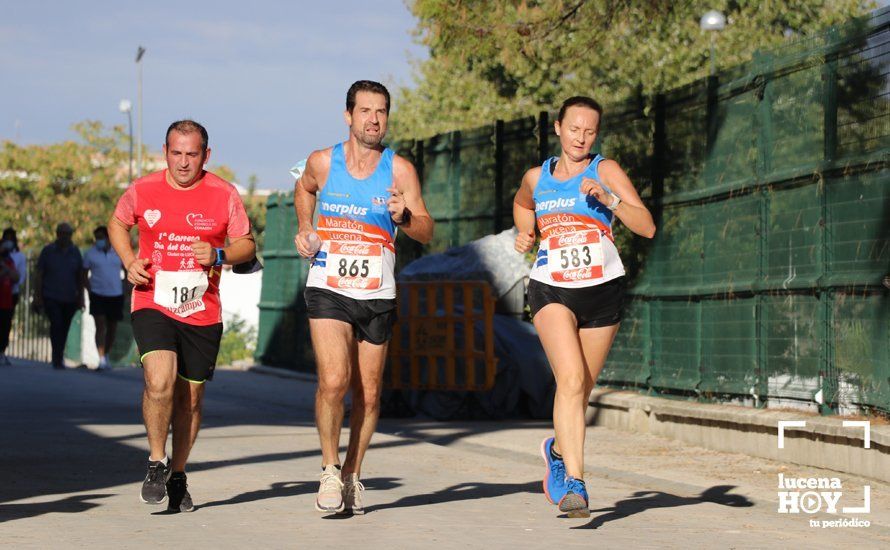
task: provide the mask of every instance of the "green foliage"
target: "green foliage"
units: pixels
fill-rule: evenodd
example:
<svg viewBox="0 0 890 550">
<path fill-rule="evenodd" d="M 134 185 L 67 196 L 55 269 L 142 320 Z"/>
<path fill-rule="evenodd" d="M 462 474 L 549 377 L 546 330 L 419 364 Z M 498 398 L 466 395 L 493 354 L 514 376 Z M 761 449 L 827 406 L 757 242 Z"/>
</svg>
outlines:
<svg viewBox="0 0 890 550">
<path fill-rule="evenodd" d="M 55 225 L 66 220 L 75 228 L 74 240 L 77 245 L 82 246 L 92 243 L 92 230 L 96 225 L 106 225 L 127 178 L 128 146 L 124 127 L 118 126 L 107 129 L 98 121 L 84 121 L 72 126 L 79 139 L 48 145 L 21 146 L 9 141 L 0 144 L 0 226 L 17 228 L 20 245 L 23 249 L 36 250 L 55 239 Z"/>
<path fill-rule="evenodd" d="M 607 105 L 641 92 L 645 94 L 675 88 L 702 78 L 708 74 L 711 38 L 715 39 L 717 69 L 730 67 L 750 60 L 755 50 L 776 47 L 793 37 L 807 36 L 865 12 L 874 3 L 857 0 L 792 0 L 768 3 L 757 0 L 694 0 L 687 2 L 628 2 L 624 0 L 562 0 L 467 2 L 452 0 L 416 0 L 410 7 L 419 21 L 415 34 L 419 42 L 429 48 L 431 58 L 416 65 L 415 86 L 398 90 L 391 134 L 396 139 L 423 138 L 446 131 L 480 126 L 496 119 L 512 119 L 557 107 L 564 98 L 577 94 L 592 95 Z M 699 18 L 709 9 L 721 10 L 727 17 L 727 28 L 714 34 L 699 29 Z"/>
<path fill-rule="evenodd" d="M 247 322 L 236 315 L 224 330 L 221 341 L 219 355 L 218 353 L 217 364 L 222 365 L 229 365 L 238 360 L 251 359 L 253 356 L 257 341 L 257 333 L 255 327 L 247 325 Z"/>
</svg>

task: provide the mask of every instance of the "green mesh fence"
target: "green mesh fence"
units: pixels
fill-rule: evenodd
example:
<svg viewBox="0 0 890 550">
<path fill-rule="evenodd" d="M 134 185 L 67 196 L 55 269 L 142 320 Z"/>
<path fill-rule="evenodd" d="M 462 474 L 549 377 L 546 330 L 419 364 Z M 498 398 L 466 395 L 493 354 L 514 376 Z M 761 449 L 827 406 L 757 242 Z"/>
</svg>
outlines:
<svg viewBox="0 0 890 550">
<path fill-rule="evenodd" d="M 636 238 L 620 226 L 615 236 L 632 282 L 625 317 L 600 382 L 667 395 L 695 396 L 702 399 L 743 399 L 757 406 L 793 404 L 820 407 L 823 412 L 870 409 L 890 410 L 890 298 L 882 280 L 890 271 L 890 78 L 890 9 L 781 48 L 756 54 L 750 63 L 654 97 L 635 97 L 607 107 L 596 149 L 622 165 L 655 215 L 659 230 L 653 242 Z M 400 236 L 398 267 L 423 254 L 437 252 L 512 226 L 512 198 L 526 170 L 560 151 L 552 129 L 555 112 L 392 145 L 397 152 L 413 162 L 421 176 L 425 201 L 437 223 L 434 242 L 422 247 Z M 264 362 L 300 368 L 308 347 L 301 294 L 306 268 L 293 251 L 295 223 L 291 197 L 275 196 L 269 200 L 266 260 L 258 355 Z"/>
</svg>

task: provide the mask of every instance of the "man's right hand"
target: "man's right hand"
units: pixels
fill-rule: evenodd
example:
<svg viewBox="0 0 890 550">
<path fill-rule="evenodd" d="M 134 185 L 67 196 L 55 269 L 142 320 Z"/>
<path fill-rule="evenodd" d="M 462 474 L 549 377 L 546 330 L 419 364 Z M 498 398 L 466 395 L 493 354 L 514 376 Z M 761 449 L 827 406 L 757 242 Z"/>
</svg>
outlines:
<svg viewBox="0 0 890 550">
<path fill-rule="evenodd" d="M 145 267 L 150 264 L 150 260 L 145 258 L 136 258 L 131 262 L 127 268 L 127 280 L 136 286 L 148 284 L 152 277 Z"/>
<path fill-rule="evenodd" d="M 523 254 L 529 252 L 533 247 L 535 243 L 535 233 L 532 231 L 525 233 L 520 231 L 516 237 L 514 247 L 516 251 Z"/>
<path fill-rule="evenodd" d="M 313 249 L 311 245 L 309 236 L 315 232 L 312 229 L 300 231 L 295 237 L 294 242 L 297 250 L 300 255 L 305 258 L 312 258 L 317 252 L 317 248 Z"/>
</svg>

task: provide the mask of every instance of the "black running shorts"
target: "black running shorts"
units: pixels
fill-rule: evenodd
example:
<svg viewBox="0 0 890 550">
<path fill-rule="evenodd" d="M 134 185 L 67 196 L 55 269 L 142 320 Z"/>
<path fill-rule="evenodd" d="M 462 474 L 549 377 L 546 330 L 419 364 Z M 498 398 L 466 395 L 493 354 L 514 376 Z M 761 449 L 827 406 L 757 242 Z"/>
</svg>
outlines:
<svg viewBox="0 0 890 550">
<path fill-rule="evenodd" d="M 177 370 L 180 377 L 191 382 L 202 383 L 212 379 L 220 346 L 223 329 L 222 323 L 204 326 L 191 325 L 174 319 L 157 310 L 151 309 L 141 309 L 132 313 L 132 329 L 141 359 L 151 352 L 163 350 L 172 351 L 177 354 Z"/>
<path fill-rule="evenodd" d="M 89 313 L 93 316 L 103 316 L 112 321 L 119 321 L 123 319 L 124 296 L 111 297 L 103 296 L 90 292 L 89 295 Z"/>
<path fill-rule="evenodd" d="M 350 298 L 325 289 L 310 287 L 305 290 L 304 294 L 310 319 L 333 319 L 345 322 L 351 325 L 356 339 L 378 345 L 388 342 L 392 335 L 392 328 L 397 318 L 396 305 L 396 299 L 379 299 L 359 300 Z"/>
<path fill-rule="evenodd" d="M 552 303 L 562 304 L 570 310 L 576 317 L 579 329 L 611 326 L 621 322 L 626 282 L 623 276 L 599 285 L 576 289 L 557 287 L 534 280 L 530 281 L 528 287 L 528 303 L 533 316 L 545 306 Z"/>
</svg>

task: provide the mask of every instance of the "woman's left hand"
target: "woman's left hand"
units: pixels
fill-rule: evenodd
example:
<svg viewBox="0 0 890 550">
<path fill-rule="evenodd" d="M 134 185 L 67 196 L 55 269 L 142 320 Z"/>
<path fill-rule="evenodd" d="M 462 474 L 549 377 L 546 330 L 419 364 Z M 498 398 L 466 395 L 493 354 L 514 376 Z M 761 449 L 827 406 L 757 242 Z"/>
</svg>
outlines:
<svg viewBox="0 0 890 550">
<path fill-rule="evenodd" d="M 591 178 L 583 178 L 580 188 L 582 193 L 593 196 L 596 200 L 605 205 L 610 205 L 613 201 L 611 192 L 606 190 L 599 182 Z"/>
</svg>

